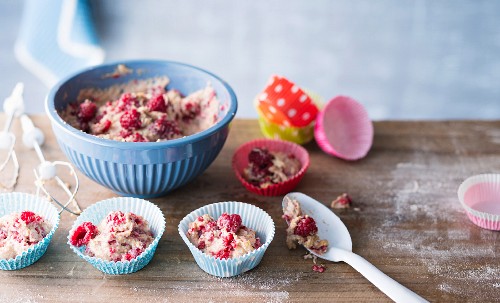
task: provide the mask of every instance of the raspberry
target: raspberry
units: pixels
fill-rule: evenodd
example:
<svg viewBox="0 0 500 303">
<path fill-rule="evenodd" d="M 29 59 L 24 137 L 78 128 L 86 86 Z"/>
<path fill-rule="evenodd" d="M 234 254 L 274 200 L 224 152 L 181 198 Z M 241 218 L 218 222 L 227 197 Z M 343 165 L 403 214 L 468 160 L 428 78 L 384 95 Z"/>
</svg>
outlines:
<svg viewBox="0 0 500 303">
<path fill-rule="evenodd" d="M 294 231 L 294 234 L 304 237 L 317 233 L 318 229 L 316 225 L 315 220 L 307 215 L 306 215 L 300 219 L 297 223 L 297 225 Z"/>
<path fill-rule="evenodd" d="M 316 264 L 312 266 L 312 270 L 317 272 L 322 273 L 326 270 L 326 267 L 323 265 L 316 265 Z"/>
<path fill-rule="evenodd" d="M 128 130 L 133 129 L 137 129 L 141 127 L 141 121 L 140 119 L 141 115 L 135 108 L 130 110 L 129 110 L 122 114 L 120 118 L 120 123 L 123 128 Z"/>
<path fill-rule="evenodd" d="M 227 229 L 227 231 L 236 233 L 240 227 L 242 223 L 242 219 L 241 219 L 240 215 L 236 214 L 228 215 L 230 214 L 224 213 L 218 218 L 217 222 L 217 226 L 221 229 Z"/>
<path fill-rule="evenodd" d="M 96 113 L 97 109 L 97 105 L 88 99 L 87 98 L 84 102 L 79 105 L 79 110 L 78 117 L 81 121 L 86 122 L 87 122 L 93 119 Z"/>
<path fill-rule="evenodd" d="M 272 162 L 274 158 L 274 157 L 267 149 L 263 148 L 253 148 L 251 152 L 249 153 L 248 158 L 249 162 L 259 169 L 260 170 L 267 170 L 273 164 Z"/>
<path fill-rule="evenodd" d="M 148 140 L 144 138 L 141 134 L 137 133 L 134 133 L 134 134 L 128 137 L 127 140 L 127 141 L 136 142 L 149 142 Z"/>
<path fill-rule="evenodd" d="M 332 202 L 330 207 L 333 208 L 349 208 L 352 202 L 351 198 L 350 197 L 347 193 L 343 193 L 343 194 L 339 196 L 334 200 Z"/>
<path fill-rule="evenodd" d="M 132 106 L 132 104 L 136 104 L 137 103 L 137 99 L 130 93 L 125 93 L 120 96 L 120 97 L 117 104 L 117 110 L 120 112 L 126 111 L 130 109 Z"/>
<path fill-rule="evenodd" d="M 181 134 L 180 130 L 177 124 L 173 121 L 172 121 L 166 119 L 166 115 L 162 116 L 158 119 L 150 126 L 149 130 L 154 133 L 157 134 L 160 139 L 170 139 Z"/>
<path fill-rule="evenodd" d="M 110 126 L 111 128 L 112 122 L 109 120 L 108 119 L 101 121 L 91 126 L 91 131 L 92 129 L 93 134 L 97 135 L 102 134 L 109 130 Z"/>
<path fill-rule="evenodd" d="M 20 216 L 21 220 L 23 221 L 27 224 L 34 222 L 40 221 L 41 219 L 41 217 L 30 211 L 23 211 Z"/>
<path fill-rule="evenodd" d="M 259 237 L 256 237 L 256 240 L 253 246 L 255 250 L 256 249 L 257 249 L 262 246 L 262 244 Z"/>
<path fill-rule="evenodd" d="M 215 254 L 214 255 L 216 258 L 221 259 L 228 259 L 230 257 L 231 251 L 230 249 L 226 248 L 221 250 Z"/>
<path fill-rule="evenodd" d="M 198 245 L 198 249 L 202 250 L 203 249 L 207 246 L 206 245 L 204 241 L 200 241 Z"/>
<path fill-rule="evenodd" d="M 79 247 L 83 245 L 87 245 L 91 239 L 93 239 L 98 233 L 97 227 L 90 222 L 84 222 L 74 230 L 70 238 L 70 243 L 75 246 Z"/>
<path fill-rule="evenodd" d="M 184 119 L 190 119 L 194 118 L 198 115 L 199 115 L 201 111 L 201 107 L 199 103 L 187 102 L 185 104 L 184 102 L 184 107 L 182 108 L 183 116 Z"/>
<path fill-rule="evenodd" d="M 167 108 L 165 102 L 163 95 L 164 94 L 155 94 L 147 103 L 147 107 L 150 111 L 154 111 L 165 112 Z"/>
<path fill-rule="evenodd" d="M 126 218 L 124 213 L 120 211 L 115 211 L 117 212 L 113 212 L 109 213 L 106 219 L 108 223 L 113 222 L 113 226 L 114 224 L 115 226 L 123 223 L 126 221 Z"/>
</svg>

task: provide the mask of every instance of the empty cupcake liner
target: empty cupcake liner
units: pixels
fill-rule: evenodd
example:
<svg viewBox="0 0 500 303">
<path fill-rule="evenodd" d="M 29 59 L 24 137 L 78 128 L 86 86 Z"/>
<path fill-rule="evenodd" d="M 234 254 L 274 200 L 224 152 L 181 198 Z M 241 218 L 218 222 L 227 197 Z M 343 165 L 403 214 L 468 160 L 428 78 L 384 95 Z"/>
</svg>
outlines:
<svg viewBox="0 0 500 303">
<path fill-rule="evenodd" d="M 246 189 L 257 194 L 265 196 L 276 196 L 283 195 L 292 191 L 300 182 L 308 168 L 310 163 L 308 151 L 299 145 L 288 141 L 269 139 L 256 139 L 240 146 L 234 153 L 232 161 L 232 166 L 236 176 Z M 266 147 L 269 151 L 278 152 L 283 152 L 288 154 L 292 154 L 301 162 L 301 168 L 297 174 L 284 182 L 271 185 L 265 188 L 258 187 L 248 182 L 244 177 L 244 170 L 248 165 L 248 156 L 251 150 L 256 147 L 261 148 Z"/>
<path fill-rule="evenodd" d="M 220 202 L 207 205 L 200 208 L 190 213 L 180 221 L 178 228 L 180 235 L 190 250 L 196 262 L 200 268 L 209 274 L 219 277 L 229 277 L 238 275 L 250 270 L 257 266 L 263 257 L 266 250 L 274 237 L 275 231 L 274 221 L 265 211 L 253 205 L 241 202 L 229 201 L 231 202 Z M 242 219 L 242 224 L 256 231 L 257 236 L 261 239 L 262 246 L 255 250 L 239 257 L 228 259 L 218 259 L 201 251 L 190 242 L 186 235 L 189 228 L 189 223 L 193 222 L 200 216 L 207 214 L 216 219 L 225 212 L 231 214 L 239 214 Z"/>
<path fill-rule="evenodd" d="M 118 197 L 104 200 L 103 200 L 92 205 L 84 210 L 74 223 L 71 229 L 72 230 L 84 222 L 91 222 L 96 226 L 112 211 L 131 212 L 141 216 L 147 221 L 152 232 L 155 237 L 152 243 L 147 247 L 145 251 L 134 259 L 127 261 L 112 262 L 89 256 L 85 254 L 85 246 L 77 247 L 70 244 L 68 234 L 68 243 L 73 251 L 82 258 L 104 273 L 112 275 L 128 274 L 140 270 L 150 262 L 155 252 L 159 241 L 165 230 L 165 226 L 166 222 L 162 212 L 156 205 L 148 201 L 137 198 L 127 197 Z"/>
<path fill-rule="evenodd" d="M 475 224 L 485 229 L 494 230 L 500 230 L 500 174 L 481 174 L 479 175 L 472 176 L 463 181 L 458 190 L 458 197 L 460 202 L 464 208 L 469 219 Z"/>
<path fill-rule="evenodd" d="M 313 102 L 310 96 L 302 89 L 284 77 L 273 75 L 267 86 L 257 97 L 257 106 L 268 120 L 279 125 L 299 127 L 303 127 L 308 125 L 315 120 L 318 113 L 318 108 Z"/>
<path fill-rule="evenodd" d="M 365 157 L 372 145 L 374 132 L 373 125 L 364 107 L 352 98 L 344 96 L 339 96 L 329 101 L 317 117 L 314 134 L 316 140 L 321 149 L 325 152 L 345 160 L 357 160 Z"/>
<path fill-rule="evenodd" d="M 43 240 L 24 251 L 13 259 L 0 259 L 0 269 L 5 270 L 17 270 L 28 266 L 34 263 L 40 259 L 46 251 L 48 247 L 53 235 L 58 227 L 60 219 L 58 211 L 51 203 L 44 199 L 34 195 L 22 193 L 15 192 L 9 193 L 0 194 L 0 217 L 16 212 L 21 212 L 27 210 L 31 211 L 41 216 L 52 225 L 51 231 L 47 234 Z"/>
</svg>

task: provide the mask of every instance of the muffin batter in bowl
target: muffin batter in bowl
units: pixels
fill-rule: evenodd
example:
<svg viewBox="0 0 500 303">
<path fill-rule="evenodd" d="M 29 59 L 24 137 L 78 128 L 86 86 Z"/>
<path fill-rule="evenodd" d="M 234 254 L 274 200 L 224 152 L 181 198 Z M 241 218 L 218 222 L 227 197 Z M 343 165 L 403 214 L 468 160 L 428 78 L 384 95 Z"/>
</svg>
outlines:
<svg viewBox="0 0 500 303">
<path fill-rule="evenodd" d="M 169 83 L 167 76 L 142 80 L 136 80 L 123 84 L 112 86 L 106 89 L 97 89 L 89 88 L 81 90 L 76 102 L 70 104 L 58 114 L 70 125 L 87 133 L 106 139 L 129 142 L 152 142 L 168 140 L 179 138 L 197 133 L 209 128 L 218 121 L 217 114 L 220 106 L 214 89 L 209 85 L 184 97 L 177 89 L 165 89 Z"/>
</svg>

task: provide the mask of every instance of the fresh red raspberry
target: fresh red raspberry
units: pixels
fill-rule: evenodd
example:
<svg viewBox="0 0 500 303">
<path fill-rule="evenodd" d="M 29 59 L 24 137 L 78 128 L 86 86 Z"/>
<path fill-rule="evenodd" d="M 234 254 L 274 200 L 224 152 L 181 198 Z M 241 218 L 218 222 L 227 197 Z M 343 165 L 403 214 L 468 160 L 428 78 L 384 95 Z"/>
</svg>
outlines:
<svg viewBox="0 0 500 303">
<path fill-rule="evenodd" d="M 248 157 L 249 163 L 253 164 L 254 166 L 260 170 L 266 170 L 273 165 L 274 156 L 266 149 L 264 148 L 253 148 L 251 152 L 249 153 Z"/>
<path fill-rule="evenodd" d="M 167 112 L 166 111 L 167 107 L 166 106 L 165 100 L 163 96 L 163 94 L 159 93 L 161 94 L 156 94 L 152 96 L 152 98 L 148 100 L 147 104 L 147 108 L 151 111 Z"/>
<path fill-rule="evenodd" d="M 217 222 L 217 226 L 221 229 L 227 229 L 227 231 L 236 233 L 239 229 L 242 223 L 242 219 L 241 219 L 240 215 L 236 214 L 228 215 L 230 214 L 224 213 L 218 218 Z"/>
<path fill-rule="evenodd" d="M 122 114 L 120 118 L 120 123 L 123 128 L 128 130 L 140 128 L 142 124 L 140 119 L 141 115 L 134 107 L 133 109 L 129 110 Z"/>
<path fill-rule="evenodd" d="M 315 220 L 307 215 L 303 216 L 298 222 L 296 227 L 294 231 L 294 234 L 304 237 L 317 233 L 318 229 L 316 225 Z"/>
<path fill-rule="evenodd" d="M 206 245 L 204 241 L 200 241 L 198 245 L 198 249 L 202 250 L 203 249 L 207 246 Z"/>
<path fill-rule="evenodd" d="M 79 105 L 79 110 L 78 117 L 81 121 L 86 122 L 87 122 L 93 119 L 97 111 L 97 107 L 96 104 L 88 99 L 87 98 L 84 102 Z"/>
<path fill-rule="evenodd" d="M 312 266 L 312 270 L 317 272 L 322 273 L 326 270 L 326 267 L 323 265 L 318 265 L 316 264 Z"/>
<path fill-rule="evenodd" d="M 160 139 L 171 139 L 181 134 L 180 130 L 176 122 L 168 120 L 167 121 L 166 115 L 162 116 L 156 120 L 154 122 L 149 128 L 150 131 L 156 134 L 157 134 Z"/>
<path fill-rule="evenodd" d="M 121 95 L 117 103 L 116 109 L 117 107 L 118 112 L 121 112 L 129 110 L 132 106 L 133 105 L 137 104 L 137 98 L 130 93 L 125 93 Z"/>
<path fill-rule="evenodd" d="M 93 239 L 98 233 L 97 227 L 90 222 L 84 222 L 74 230 L 70 238 L 70 243 L 75 246 L 79 247 L 83 245 L 87 245 L 91 239 Z"/>
<path fill-rule="evenodd" d="M 20 216 L 21 220 L 25 222 L 27 224 L 34 222 L 36 222 L 41 221 L 41 217 L 30 211 L 23 211 Z"/>
</svg>

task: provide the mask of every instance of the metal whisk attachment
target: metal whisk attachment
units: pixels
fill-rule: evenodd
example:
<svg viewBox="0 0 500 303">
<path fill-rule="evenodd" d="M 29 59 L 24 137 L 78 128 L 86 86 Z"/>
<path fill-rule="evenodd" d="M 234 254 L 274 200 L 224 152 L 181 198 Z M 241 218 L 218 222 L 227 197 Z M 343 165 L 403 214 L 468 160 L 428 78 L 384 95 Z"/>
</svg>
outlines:
<svg viewBox="0 0 500 303">
<path fill-rule="evenodd" d="M 39 128 L 35 127 L 31 119 L 26 115 L 21 115 L 21 121 L 23 132 L 23 143 L 28 147 L 34 149 L 40 161 L 40 165 L 34 169 L 35 179 L 36 177 L 35 184 L 37 188 L 37 196 L 42 192 L 53 200 L 57 204 L 61 207 L 60 213 L 65 210 L 75 215 L 79 215 L 81 213 L 81 209 L 76 200 L 75 197 L 79 187 L 79 181 L 76 172 L 70 163 L 63 161 L 47 161 L 42 152 L 41 147 L 45 141 L 45 137 L 43 133 Z M 52 180 L 64 191 L 68 198 L 64 203 L 60 202 L 46 187 L 46 182 L 50 181 Z M 75 182 L 73 191 L 71 191 L 69 187 L 57 174 L 58 167 L 66 168 L 74 179 Z M 68 204 L 73 203 L 75 210 L 68 209 Z"/>
<path fill-rule="evenodd" d="M 0 164 L 0 173 L 3 173 L 6 169 L 9 162 L 12 162 L 13 169 L 11 177 L 6 182 L 0 182 L 0 187 L 11 191 L 17 183 L 19 172 L 19 163 L 14 148 L 16 137 L 10 130 L 14 118 L 20 116 L 24 111 L 24 106 L 23 93 L 24 87 L 23 83 L 17 83 L 11 95 L 4 101 L 3 108 L 7 116 L 6 122 L 4 128 L 0 133 L 0 150 L 6 150 L 6 155 L 4 159 Z"/>
</svg>

